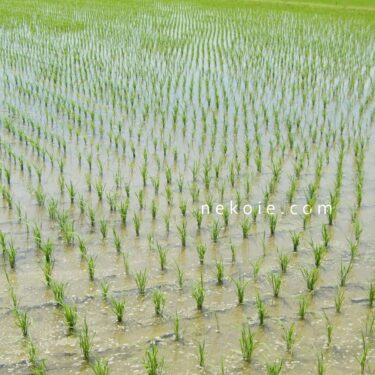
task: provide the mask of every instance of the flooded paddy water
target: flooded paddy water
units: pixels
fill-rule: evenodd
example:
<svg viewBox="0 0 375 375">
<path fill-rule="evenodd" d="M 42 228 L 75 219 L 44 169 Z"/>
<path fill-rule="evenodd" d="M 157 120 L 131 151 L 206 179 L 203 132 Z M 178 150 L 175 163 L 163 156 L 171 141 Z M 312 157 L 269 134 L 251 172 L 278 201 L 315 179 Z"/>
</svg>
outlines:
<svg viewBox="0 0 375 375">
<path fill-rule="evenodd" d="M 107 374 L 113 374 L 280 373 L 297 374 L 369 374 L 375 371 L 374 331 L 375 269 L 373 221 L 375 217 L 375 178 L 374 25 L 373 12 L 315 9 L 240 2 L 236 4 L 180 1 L 110 2 L 105 7 L 98 2 L 60 5 L 40 0 L 31 8 L 5 1 L 0 29 L 0 253 L 0 374 Z M 200 214 L 202 205 L 229 207 L 230 200 L 241 206 L 253 204 L 253 214 Z M 254 214 L 257 203 L 275 205 L 277 214 Z M 317 214 L 317 206 L 330 204 L 331 214 Z M 313 208 L 310 216 L 300 212 L 304 204 Z M 84 341 L 91 343 L 85 357 Z M 298 215 L 289 213 L 294 203 Z"/>
</svg>

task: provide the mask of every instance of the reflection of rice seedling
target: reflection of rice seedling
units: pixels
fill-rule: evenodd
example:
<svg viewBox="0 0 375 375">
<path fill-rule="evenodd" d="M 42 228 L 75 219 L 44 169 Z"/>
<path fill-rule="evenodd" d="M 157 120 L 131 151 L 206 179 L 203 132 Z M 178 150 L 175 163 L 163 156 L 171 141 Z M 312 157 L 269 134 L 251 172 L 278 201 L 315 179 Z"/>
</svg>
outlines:
<svg viewBox="0 0 375 375">
<path fill-rule="evenodd" d="M 144 271 L 138 271 L 135 276 L 136 284 L 140 295 L 143 296 L 145 293 L 146 286 L 148 278 L 147 275 L 147 269 L 142 270 Z"/>
<path fill-rule="evenodd" d="M 123 300 L 117 300 L 114 298 L 112 298 L 111 301 L 111 305 L 112 309 L 116 316 L 118 324 L 119 322 L 120 324 L 123 320 L 123 317 L 125 309 L 125 301 Z"/>
<path fill-rule="evenodd" d="M 158 289 L 156 290 L 155 290 L 152 297 L 154 305 L 155 313 L 158 316 L 162 316 L 166 301 L 165 295 Z"/>
<path fill-rule="evenodd" d="M 146 351 L 146 355 L 144 360 L 144 364 L 146 371 L 148 375 L 156 375 L 160 374 L 163 368 L 164 364 L 164 359 L 162 358 L 158 358 L 158 349 L 156 344 L 152 343 L 151 347 Z"/>
<path fill-rule="evenodd" d="M 250 327 L 244 328 L 246 327 L 243 327 L 241 333 L 240 344 L 242 355 L 244 360 L 248 362 L 251 362 L 252 357 L 254 349 L 255 349 L 256 343 L 254 336 L 254 335 L 251 331 Z"/>
</svg>

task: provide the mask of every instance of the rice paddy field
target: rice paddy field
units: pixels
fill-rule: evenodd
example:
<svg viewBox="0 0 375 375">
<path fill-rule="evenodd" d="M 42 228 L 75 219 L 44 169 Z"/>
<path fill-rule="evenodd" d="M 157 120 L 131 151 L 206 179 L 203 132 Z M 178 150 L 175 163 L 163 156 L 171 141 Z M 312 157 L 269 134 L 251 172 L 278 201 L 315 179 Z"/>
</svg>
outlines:
<svg viewBox="0 0 375 375">
<path fill-rule="evenodd" d="M 374 234 L 375 204 L 375 9 L 373 1 L 353 0 L 311 2 L 303 1 L 190 0 L 94 1 L 2 0 L 0 8 L 0 374 L 292 374 L 375 374 L 375 238 Z"/>
</svg>

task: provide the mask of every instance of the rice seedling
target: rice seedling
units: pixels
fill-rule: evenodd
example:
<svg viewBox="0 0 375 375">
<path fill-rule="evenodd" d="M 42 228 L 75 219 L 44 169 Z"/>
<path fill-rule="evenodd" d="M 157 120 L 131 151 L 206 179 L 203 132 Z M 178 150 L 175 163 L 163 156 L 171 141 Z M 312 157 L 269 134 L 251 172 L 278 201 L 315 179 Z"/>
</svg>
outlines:
<svg viewBox="0 0 375 375">
<path fill-rule="evenodd" d="M 108 232 L 108 224 L 106 220 L 105 219 L 101 219 L 100 222 L 100 232 L 102 236 L 103 241 L 105 239 L 106 239 Z"/>
<path fill-rule="evenodd" d="M 280 291 L 282 282 L 281 275 L 279 274 L 273 273 L 271 272 L 268 276 L 268 280 L 272 287 L 273 292 L 273 296 L 278 299 Z"/>
<path fill-rule="evenodd" d="M 351 260 L 347 266 L 344 265 L 342 259 L 340 263 L 339 278 L 339 283 L 340 287 L 345 287 L 350 273 L 353 267 L 353 264 Z"/>
<path fill-rule="evenodd" d="M 253 279 L 255 283 L 256 282 L 258 278 L 263 260 L 264 259 L 260 258 L 255 262 L 251 263 Z"/>
<path fill-rule="evenodd" d="M 293 322 L 289 327 L 283 327 L 283 332 L 282 336 L 285 342 L 286 346 L 286 351 L 290 353 L 291 353 L 296 340 L 295 325 Z"/>
<path fill-rule="evenodd" d="M 274 236 L 275 234 L 277 223 L 278 220 L 276 215 L 272 214 L 270 214 L 269 217 L 270 232 L 271 236 Z"/>
<path fill-rule="evenodd" d="M 335 295 L 334 300 L 336 313 L 340 313 L 342 308 L 343 303 L 345 298 L 344 295 L 344 291 L 342 288 L 338 288 Z"/>
<path fill-rule="evenodd" d="M 318 281 L 319 272 L 318 268 L 313 268 L 309 270 L 305 267 L 302 267 L 301 270 L 302 275 L 306 282 L 307 289 L 311 292 L 315 289 L 317 281 Z"/>
<path fill-rule="evenodd" d="M 103 199 L 104 191 L 104 185 L 102 180 L 100 179 L 98 179 L 95 184 L 95 188 L 97 193 L 98 199 L 100 201 L 104 200 Z"/>
<path fill-rule="evenodd" d="M 108 362 L 107 360 L 99 359 L 95 359 L 95 361 L 93 365 L 92 366 L 93 373 L 96 375 L 109 375 L 109 367 Z"/>
<path fill-rule="evenodd" d="M 202 243 L 198 243 L 196 246 L 196 250 L 198 255 L 199 261 L 199 262 L 202 266 L 204 263 L 205 255 L 207 250 L 207 246 L 206 245 Z"/>
<path fill-rule="evenodd" d="M 147 269 L 143 269 L 145 270 L 139 271 L 137 272 L 135 276 L 136 283 L 138 290 L 139 294 L 142 296 L 144 296 L 148 279 L 147 273 Z"/>
<path fill-rule="evenodd" d="M 360 366 L 361 375 L 363 375 L 366 373 L 366 369 L 369 357 L 370 345 L 364 334 L 362 332 L 362 351 L 359 356 L 356 356 L 356 360 L 357 360 Z"/>
<path fill-rule="evenodd" d="M 164 293 L 160 292 L 162 291 L 158 289 L 153 292 L 152 298 L 154 305 L 155 313 L 158 317 L 159 316 L 163 315 L 163 311 L 165 306 L 166 300 Z"/>
<path fill-rule="evenodd" d="M 43 375 L 47 373 L 45 361 L 39 357 L 39 353 L 37 348 L 33 341 L 29 339 L 28 345 L 29 343 L 28 356 L 28 361 L 30 364 L 31 373 L 37 375 Z"/>
<path fill-rule="evenodd" d="M 281 271 L 282 273 L 286 273 L 288 265 L 289 264 L 290 258 L 287 254 L 279 253 L 279 260 Z"/>
<path fill-rule="evenodd" d="M 254 335 L 251 331 L 250 327 L 243 327 L 241 332 L 240 343 L 241 350 L 243 358 L 245 361 L 250 363 L 252 358 L 253 353 L 257 343 L 255 339 Z"/>
<path fill-rule="evenodd" d="M 14 245 L 12 240 L 11 239 L 8 243 L 8 244 L 6 247 L 6 253 L 11 269 L 15 269 L 17 252 Z"/>
<path fill-rule="evenodd" d="M 197 282 L 193 288 L 192 295 L 196 302 L 197 310 L 202 310 L 205 297 L 205 290 L 203 282 L 203 278 L 201 275 L 201 278 L 199 282 Z"/>
<path fill-rule="evenodd" d="M 104 280 L 100 282 L 100 286 L 102 294 L 102 298 L 105 300 L 107 300 L 108 294 L 110 287 L 110 283 L 106 280 Z"/>
<path fill-rule="evenodd" d="M 186 247 L 187 229 L 187 223 L 185 219 L 183 219 L 181 223 L 181 225 L 177 225 L 177 230 L 179 234 L 180 238 L 181 244 L 182 247 Z"/>
<path fill-rule="evenodd" d="M 73 331 L 75 328 L 78 318 L 77 308 L 75 306 L 71 306 L 65 303 L 64 305 L 63 303 L 63 310 L 65 322 L 69 331 Z"/>
<path fill-rule="evenodd" d="M 326 224 L 323 224 L 322 227 L 322 237 L 324 245 L 325 248 L 327 249 L 329 245 L 329 243 L 331 239 L 331 235 Z"/>
<path fill-rule="evenodd" d="M 375 285 L 372 283 L 371 282 L 369 289 L 369 299 L 368 297 L 369 301 L 369 305 L 372 309 L 373 305 L 375 298 Z"/>
<path fill-rule="evenodd" d="M 245 279 L 243 275 L 242 275 L 236 280 L 232 278 L 232 281 L 235 287 L 235 291 L 237 296 L 238 302 L 238 304 L 243 304 L 245 291 L 247 284 L 248 286 L 248 281 L 245 281 Z"/>
<path fill-rule="evenodd" d="M 120 203 L 120 213 L 121 221 L 123 225 L 126 225 L 126 221 L 128 212 L 129 204 L 129 199 L 126 199 L 126 200 Z"/>
<path fill-rule="evenodd" d="M 69 194 L 70 199 L 70 203 L 73 204 L 75 199 L 76 193 L 75 187 L 74 186 L 72 182 L 71 180 L 69 184 L 66 184 L 66 187 Z"/>
<path fill-rule="evenodd" d="M 197 225 L 197 229 L 200 230 L 201 228 L 203 218 L 203 214 L 202 214 L 201 210 L 197 209 L 192 212 L 192 213 L 194 217 L 196 220 Z"/>
<path fill-rule="evenodd" d="M 111 307 L 116 317 L 118 323 L 120 323 L 123 321 L 123 317 L 125 310 L 125 301 L 123 300 L 118 300 L 114 298 L 112 298 L 111 301 Z"/>
<path fill-rule="evenodd" d="M 324 311 L 324 315 L 326 327 L 327 342 L 327 346 L 328 348 L 331 344 L 332 340 L 333 327 L 332 323 Z"/>
<path fill-rule="evenodd" d="M 237 250 L 234 244 L 231 243 L 230 245 L 231 255 L 231 259 L 232 263 L 235 263 L 236 261 L 236 256 Z"/>
<path fill-rule="evenodd" d="M 45 261 L 43 267 L 43 272 L 46 284 L 48 288 L 51 286 L 52 277 L 52 273 L 54 266 L 54 262 L 52 261 L 48 261 L 50 262 Z"/>
<path fill-rule="evenodd" d="M 137 237 L 139 237 L 140 233 L 140 230 L 141 220 L 140 216 L 135 213 L 134 213 L 133 217 L 133 221 L 135 232 Z"/>
<path fill-rule="evenodd" d="M 80 333 L 79 338 L 79 342 L 82 353 L 85 360 L 88 361 L 90 360 L 90 356 L 93 344 L 93 338 L 89 331 L 86 319 L 86 316 L 84 319 L 83 326 Z"/>
<path fill-rule="evenodd" d="M 47 241 L 40 246 L 40 248 L 43 253 L 44 254 L 46 263 L 48 263 L 52 262 L 53 246 L 53 245 L 50 239 L 47 240 Z"/>
<path fill-rule="evenodd" d="M 256 297 L 256 306 L 258 314 L 259 323 L 262 327 L 264 324 L 264 319 L 266 318 L 267 312 L 266 306 L 261 297 L 259 293 L 258 293 Z"/>
<path fill-rule="evenodd" d="M 247 218 L 246 218 L 242 220 L 241 225 L 243 237 L 244 239 L 247 238 L 250 231 L 251 225 L 250 220 Z"/>
<path fill-rule="evenodd" d="M 164 366 L 164 358 L 159 358 L 158 353 L 158 348 L 156 344 L 152 343 L 150 347 L 146 352 L 145 358 L 144 361 L 144 366 L 148 375 L 158 375 L 161 373 Z"/>
<path fill-rule="evenodd" d="M 205 343 L 204 341 L 200 343 L 198 343 L 197 355 L 198 353 L 198 362 L 200 367 L 203 368 L 205 367 L 206 361 L 206 354 Z"/>
<path fill-rule="evenodd" d="M 174 319 L 174 333 L 175 341 L 179 341 L 181 338 L 180 318 L 177 312 Z"/>
<path fill-rule="evenodd" d="M 315 244 L 313 243 L 311 244 L 312 248 L 314 257 L 315 267 L 318 268 L 320 267 L 322 261 L 324 256 L 326 253 L 326 247 L 322 244 Z"/>
<path fill-rule="evenodd" d="M 159 259 L 160 267 L 160 268 L 163 272 L 166 268 L 167 262 L 167 250 L 158 244 L 157 247 Z"/>
<path fill-rule="evenodd" d="M 122 247 L 122 242 L 120 237 L 115 228 L 114 227 L 112 231 L 113 235 L 113 242 L 117 253 L 121 253 Z"/>
<path fill-rule="evenodd" d="M 218 240 L 221 229 L 222 228 L 220 223 L 219 220 L 215 220 L 212 225 L 211 230 L 211 238 L 215 244 Z"/>
<path fill-rule="evenodd" d="M 184 272 L 182 268 L 176 263 L 177 280 L 178 285 L 180 289 L 182 289 L 184 284 Z"/>
<path fill-rule="evenodd" d="M 64 305 L 65 299 L 65 290 L 66 284 L 65 284 L 61 282 L 53 281 L 49 284 L 51 285 L 51 289 L 53 293 L 56 304 L 60 307 L 61 307 Z"/>
<path fill-rule="evenodd" d="M 308 304 L 307 300 L 305 296 L 301 296 L 299 300 L 299 304 L 298 315 L 301 320 L 303 320 L 305 319 L 306 311 L 307 313 Z"/>
<path fill-rule="evenodd" d="M 267 375 L 279 375 L 281 372 L 283 366 L 283 362 L 281 361 L 276 361 L 272 363 L 267 363 L 266 366 Z"/>
<path fill-rule="evenodd" d="M 323 352 L 321 352 L 316 355 L 317 367 L 317 371 L 318 375 L 324 375 L 326 371 L 327 366 L 326 365 Z"/>
<path fill-rule="evenodd" d="M 21 330 L 23 337 L 27 337 L 28 335 L 30 323 L 30 319 L 28 314 L 26 311 L 22 311 L 17 309 L 16 311 L 15 309 L 16 315 L 16 323 L 17 325 Z"/>
<path fill-rule="evenodd" d="M 90 281 L 92 281 L 94 280 L 95 272 L 96 261 L 94 257 L 92 256 L 88 256 L 87 259 L 87 264 L 89 276 Z"/>
<path fill-rule="evenodd" d="M 224 264 L 222 259 L 220 260 L 215 262 L 216 272 L 216 277 L 217 283 L 218 285 L 222 285 L 224 281 Z"/>
</svg>

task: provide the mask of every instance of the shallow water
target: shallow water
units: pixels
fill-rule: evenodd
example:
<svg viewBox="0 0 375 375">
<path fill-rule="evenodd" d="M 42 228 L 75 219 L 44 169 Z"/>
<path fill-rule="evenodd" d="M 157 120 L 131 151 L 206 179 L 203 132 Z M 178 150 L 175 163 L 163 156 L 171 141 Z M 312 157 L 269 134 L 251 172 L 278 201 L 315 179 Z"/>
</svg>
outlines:
<svg viewBox="0 0 375 375">
<path fill-rule="evenodd" d="M 29 374 L 27 339 L 23 339 L 11 309 L 10 284 L 31 320 L 29 334 L 46 362 L 48 374 L 87 374 L 93 372 L 80 353 L 78 334 L 85 316 L 93 338 L 92 358 L 107 358 L 112 374 L 144 373 L 144 355 L 153 340 L 157 342 L 166 374 L 219 373 L 223 362 L 225 373 L 263 373 L 267 362 L 284 359 L 283 373 L 316 373 L 316 354 L 323 350 L 328 374 L 351 374 L 361 372 L 356 358 L 362 350 L 361 334 L 372 311 L 368 305 L 368 293 L 374 274 L 372 221 L 375 215 L 374 130 L 374 88 L 369 79 L 374 73 L 374 41 L 369 34 L 374 26 L 361 14 L 331 14 L 316 16 L 308 12 L 282 11 L 253 6 L 245 11 L 161 3 L 102 9 L 98 6 L 77 8 L 48 6 L 38 5 L 42 18 L 34 20 L 15 19 L 13 27 L 1 27 L 1 82 L 4 89 L 1 99 L 1 165 L 10 170 L 13 208 L 1 199 L 0 228 L 17 248 L 16 267 L 12 270 L 6 255 L 1 258 L 0 289 L 0 373 Z M 204 217 L 200 231 L 191 212 L 212 197 L 214 204 L 220 203 L 220 187 L 225 183 L 224 204 L 241 194 L 243 204 L 261 202 L 272 177 L 271 152 L 283 162 L 280 179 L 270 201 L 277 207 L 284 207 L 298 152 L 307 141 L 307 155 L 293 202 L 303 206 L 308 183 L 313 183 L 318 152 L 325 156 L 316 202 L 326 204 L 334 186 L 339 154 L 339 124 L 344 123 L 345 154 L 343 160 L 343 176 L 337 218 L 329 229 L 332 238 L 320 269 L 317 289 L 309 296 L 300 269 L 314 264 L 310 242 L 320 243 L 322 226 L 329 218 L 314 213 L 305 231 L 301 215 L 279 214 L 275 237 L 270 235 L 268 218 L 261 214 L 244 240 L 240 224 L 244 215 L 230 216 L 228 227 L 221 230 L 217 244 L 210 237 L 215 216 Z M 356 206 L 354 142 L 361 136 L 367 141 L 365 148 L 363 202 L 358 212 L 362 230 L 358 254 L 346 285 L 342 313 L 336 313 L 334 302 L 341 260 L 346 265 L 351 260 L 348 239 L 353 239 L 352 208 Z M 44 284 L 42 252 L 36 248 L 32 230 L 35 223 L 41 224 L 43 241 L 51 239 L 54 246 L 53 280 L 66 282 L 66 302 L 77 306 L 79 317 L 77 331 L 68 334 L 62 310 L 56 306 L 51 290 Z M 66 245 L 56 222 L 48 217 L 47 202 L 53 196 L 74 222 L 75 232 L 87 242 L 88 254 L 96 257 L 95 280 L 90 282 L 86 262 L 81 256 L 77 244 Z M 239 341 L 242 326 L 249 324 L 258 342 L 251 365 L 243 361 Z M 274 299 L 267 275 L 280 271 L 278 250 L 291 255 L 279 297 Z M 109 295 L 127 301 L 123 324 L 117 323 L 109 301 L 102 300 L 100 284 L 104 279 L 111 283 Z M 117 191 L 120 202 L 126 198 L 125 183 L 130 185 L 130 202 L 126 225 L 122 225 L 119 211 L 111 212 L 105 194 Z M 202 274 L 206 293 L 203 312 L 197 311 L 191 290 Z M 181 198 L 187 201 L 187 246 L 182 249 L 177 227 L 183 221 L 179 206 Z M 66 188 L 60 193 L 58 160 L 65 160 L 64 173 L 65 183 L 73 182 L 77 193 L 72 205 Z M 167 296 L 163 317 L 155 317 L 152 294 L 159 287 Z M 221 168 L 218 180 L 210 168 L 210 188 L 205 190 L 203 164 L 210 156 Z M 296 342 L 291 353 L 286 353 L 282 328 L 295 322 Z M 167 269 L 161 272 L 156 248 L 150 249 L 148 235 L 167 249 Z M 47 195 L 45 207 L 38 206 L 33 191 L 39 185 L 34 166 L 42 166 L 41 186 Z M 139 297 L 134 274 L 145 267 L 149 275 L 145 297 Z M 233 281 L 242 274 L 248 282 L 243 305 L 238 305 Z M 96 226 L 91 228 L 87 215 L 79 213 L 79 195 L 96 211 Z M 266 304 L 268 312 L 264 327 L 259 326 L 255 300 L 258 291 Z M 111 228 L 116 228 L 129 262 L 129 274 L 126 274 L 122 255 L 116 252 Z M 198 201 L 193 203 L 190 190 L 195 162 L 201 162 L 197 182 L 200 192 Z M 256 123 L 259 127 L 263 163 L 261 173 L 256 171 Z M 304 322 L 298 318 L 298 300 L 305 293 L 310 302 Z M 221 259 L 225 265 L 224 285 L 216 285 L 215 261 Z M 166 168 L 171 167 L 173 204 L 166 203 Z M 54 166 L 31 148 L 37 140 L 52 156 Z M 303 231 L 299 252 L 292 253 L 291 231 Z M 230 185 L 230 165 L 236 161 L 236 152 L 241 166 L 232 189 Z M 176 341 L 172 329 L 176 312 L 181 318 L 182 340 Z M 334 326 L 331 346 L 327 347 L 324 311 Z M 198 241 L 208 244 L 204 265 L 199 264 L 196 248 Z M 198 367 L 197 346 L 205 341 L 206 368 Z M 92 154 L 92 192 L 86 187 L 87 155 Z M 83 29 L 69 20 L 67 30 L 55 18 L 72 15 L 83 24 Z M 101 178 L 106 186 L 103 201 L 99 201 L 94 185 Z M 185 273 L 185 284 L 181 290 L 177 284 L 176 263 Z M 133 214 L 138 212 L 142 219 L 139 238 L 134 232 Z M 108 237 L 102 240 L 99 227 L 101 217 L 108 221 Z M 251 263 L 263 258 L 258 280 L 254 280 Z M 245 163 L 245 134 L 251 142 L 250 164 Z M 289 148 L 287 122 L 292 122 L 295 146 Z M 118 133 L 126 142 L 126 151 L 116 148 L 114 138 Z M 277 123 L 286 148 L 284 157 L 277 143 Z M 367 372 L 373 371 L 375 351 L 369 350 Z M 147 186 L 142 187 L 141 167 L 148 165 Z M 155 194 L 151 178 L 160 175 L 160 193 Z M 227 155 L 222 152 L 225 124 L 228 128 Z M 136 194 L 144 190 L 144 209 L 140 210 Z M 151 207 L 153 198 L 158 206 L 157 218 L 152 220 Z M 319 133 L 315 145 L 309 134 L 309 125 Z M 170 229 L 167 233 L 163 216 L 170 212 Z M 58 146 L 57 139 L 66 140 L 66 154 Z M 116 171 L 124 177 L 120 187 L 116 188 Z M 204 116 L 208 116 L 206 142 L 203 135 Z M 217 121 L 216 145 L 212 147 L 215 117 Z M 178 188 L 178 175 L 185 177 L 181 194 Z M 246 179 L 251 180 L 251 193 L 246 197 Z M 16 127 L 14 134 L 5 127 L 8 120 Z M 30 137 L 28 144 L 16 132 L 23 132 Z M 236 246 L 236 258 L 233 262 L 230 245 Z M 219 109 L 215 107 L 215 86 L 218 94 Z M 102 176 L 100 172 L 97 157 L 104 163 Z M 25 160 L 24 172 L 20 168 L 19 157 Z M 137 154 L 133 161 L 131 146 L 133 142 Z M 337 129 L 337 138 L 334 142 L 331 129 Z M 324 113 L 323 95 L 329 103 Z M 174 132 L 174 107 L 178 113 Z M 41 124 L 41 134 L 31 128 Z M 21 210 L 21 222 L 18 218 L 16 202 Z M 1 186 L 8 186 L 3 172 Z M 167 114 L 163 132 L 163 110 Z M 182 135 L 186 115 L 186 136 Z M 165 142 L 168 154 L 162 155 Z M 370 332 L 366 340 L 374 342 Z M 352 79 L 354 90 L 348 89 Z M 295 125 L 300 120 L 301 131 Z"/>
</svg>

